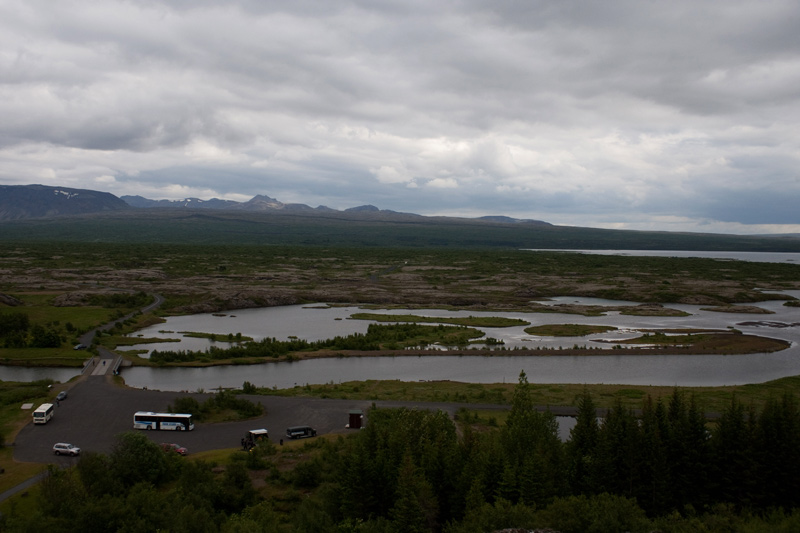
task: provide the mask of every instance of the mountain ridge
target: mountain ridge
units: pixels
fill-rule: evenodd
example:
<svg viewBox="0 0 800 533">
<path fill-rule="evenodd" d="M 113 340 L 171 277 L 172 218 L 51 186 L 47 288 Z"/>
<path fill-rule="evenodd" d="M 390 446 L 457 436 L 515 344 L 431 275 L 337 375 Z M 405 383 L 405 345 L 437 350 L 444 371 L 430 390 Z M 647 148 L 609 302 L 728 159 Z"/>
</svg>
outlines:
<svg viewBox="0 0 800 533">
<path fill-rule="evenodd" d="M 190 197 L 179 200 L 153 200 L 137 195 L 125 195 L 118 197 L 110 193 L 86 189 L 80 189 L 32 184 L 34 185 L 0 185 L 0 221 L 55 217 L 69 215 L 78 215 L 129 209 L 203 209 L 264 212 L 351 213 L 380 216 L 393 215 L 412 217 L 435 218 L 417 214 L 381 209 L 373 205 L 364 205 L 348 208 L 341 211 L 322 205 L 315 207 L 300 203 L 284 203 L 279 200 L 266 195 L 257 195 L 245 202 L 212 198 L 208 200 Z M 547 225 L 551 225 L 545 221 L 513 219 L 505 216 L 490 216 L 471 219 L 464 217 L 453 217 L 469 220 L 481 220 L 507 223 L 513 221 Z"/>
<path fill-rule="evenodd" d="M 78 189 L 66 187 L 55 187 L 40 185 L 32 185 L 18 186 L 0 185 L 0 220 L 19 220 L 29 218 L 52 217 L 68 215 L 76 215 L 97 212 L 123 210 L 129 207 L 124 201 L 110 193 L 85 189 Z"/>
<path fill-rule="evenodd" d="M 154 202 L 162 208 L 136 208 L 108 193 L 59 187 L 33 186 L 0 186 L 0 211 L 8 218 L 0 220 L 0 242 L 90 242 L 207 245 L 296 245 L 357 247 L 365 250 L 384 247 L 425 248 L 486 248 L 564 250 L 600 249 L 613 250 L 674 250 L 800 252 L 800 239 L 791 235 L 756 236 L 704 233 L 608 229 L 554 225 L 546 222 L 522 220 L 501 216 L 470 218 L 447 216 L 426 216 L 380 209 L 370 204 L 340 211 L 323 206 L 313 208 L 303 204 L 285 204 L 269 196 L 259 195 L 247 202 L 189 199 L 178 201 L 154 201 L 139 197 L 129 201 L 143 203 Z M 24 195 L 29 209 L 26 213 L 11 202 L 15 195 Z"/>
</svg>

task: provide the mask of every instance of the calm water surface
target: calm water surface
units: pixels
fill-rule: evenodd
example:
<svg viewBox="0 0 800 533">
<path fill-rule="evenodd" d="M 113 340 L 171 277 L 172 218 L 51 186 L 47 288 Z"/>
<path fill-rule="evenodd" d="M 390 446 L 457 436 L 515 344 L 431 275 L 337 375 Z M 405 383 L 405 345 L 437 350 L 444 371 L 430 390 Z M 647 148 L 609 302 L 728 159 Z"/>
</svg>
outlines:
<svg viewBox="0 0 800 533">
<path fill-rule="evenodd" d="M 455 312 L 440 310 L 395 310 L 373 311 L 389 314 L 410 313 L 429 316 L 505 316 L 525 319 L 535 325 L 554 323 L 608 324 L 622 329 L 616 332 L 573 338 L 538 337 L 524 333 L 524 327 L 506 328 L 482 328 L 486 335 L 504 340 L 507 347 L 610 346 L 616 340 L 636 335 L 630 328 L 702 327 L 722 329 L 736 327 L 744 332 L 786 339 L 793 343 L 790 349 L 771 354 L 712 356 L 670 356 L 666 355 L 624 356 L 617 355 L 528 357 L 508 355 L 486 356 L 428 356 L 337 358 L 257 365 L 196 368 L 129 368 L 122 372 L 128 385 L 166 390 L 205 390 L 221 387 L 241 387 L 245 380 L 259 386 L 283 388 L 295 385 L 330 383 L 372 379 L 396 379 L 404 381 L 445 380 L 479 383 L 516 382 L 522 369 L 534 383 L 597 383 L 650 385 L 713 386 L 763 382 L 800 373 L 800 308 L 785 307 L 778 300 L 757 304 L 776 313 L 771 315 L 718 313 L 701 310 L 699 306 L 681 305 L 670 306 L 693 314 L 686 317 L 634 317 L 612 312 L 602 317 L 541 313 Z M 368 322 L 346 319 L 358 308 L 332 308 L 289 306 L 280 308 L 256 309 L 233 313 L 237 316 L 199 315 L 169 318 L 167 323 L 139 332 L 145 336 L 165 335 L 175 337 L 176 333 L 161 333 L 157 331 L 202 331 L 226 334 L 238 332 L 255 338 L 272 337 L 283 339 L 293 336 L 313 340 L 365 330 Z M 548 303 L 577 303 L 599 305 L 633 305 L 629 303 L 587 298 L 560 298 Z M 170 349 L 176 344 L 154 346 Z M 201 339 L 190 339 L 195 347 Z"/>
<path fill-rule="evenodd" d="M 696 257 L 716 259 L 730 259 L 755 262 L 773 262 L 777 263 L 788 262 L 795 262 L 800 264 L 800 253 L 762 252 L 711 251 L 653 250 L 565 250 L 539 249 L 534 251 L 549 251 L 570 252 L 600 255 L 644 256 L 649 257 Z"/>
</svg>

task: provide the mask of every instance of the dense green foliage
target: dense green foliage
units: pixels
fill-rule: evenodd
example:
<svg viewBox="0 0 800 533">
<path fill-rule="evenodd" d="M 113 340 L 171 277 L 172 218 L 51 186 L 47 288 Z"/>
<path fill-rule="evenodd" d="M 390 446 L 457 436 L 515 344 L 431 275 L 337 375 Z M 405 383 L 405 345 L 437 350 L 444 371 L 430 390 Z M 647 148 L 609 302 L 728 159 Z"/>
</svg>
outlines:
<svg viewBox="0 0 800 533">
<path fill-rule="evenodd" d="M 467 426 L 461 439 L 457 438 L 452 425 L 443 414 L 409 410 L 371 410 L 367 427 L 341 459 L 341 471 L 333 476 L 341 488 L 332 522 L 371 524 L 379 531 L 488 531 L 505 527 L 552 527 L 561 531 L 649 531 L 659 523 L 665 532 L 682 521 L 698 526 L 724 504 L 743 512 L 768 513 L 777 507 L 790 514 L 800 506 L 800 416 L 794 396 L 771 400 L 761 412 L 746 411 L 735 399 L 713 431 L 709 431 L 697 404 L 676 391 L 667 403 L 646 399 L 639 414 L 620 406 L 611 409 L 599 424 L 591 396 L 582 396 L 578 421 L 567 443 L 560 443 L 552 415 L 534 410 L 525 374 L 521 374 L 507 423 L 498 431 L 476 432 Z M 798 516 L 786 519 L 796 524 Z"/>
<path fill-rule="evenodd" d="M 238 419 L 246 419 L 264 415 L 264 409 L 262 405 L 243 398 L 238 398 L 234 392 L 229 390 L 221 390 L 201 403 L 191 397 L 178 397 L 168 408 L 169 413 L 187 413 L 192 414 L 194 420 L 200 422 L 212 419 L 217 419 L 226 412 L 235 412 Z"/>
<path fill-rule="evenodd" d="M 511 327 L 530 324 L 530 322 L 521 319 L 505 317 L 490 317 L 492 316 L 480 317 L 473 316 L 465 317 L 450 317 L 426 316 L 407 314 L 391 314 L 369 313 L 360 312 L 362 313 L 353 313 L 349 318 L 359 320 L 367 320 L 379 322 L 399 322 L 422 323 L 432 323 L 453 324 L 474 327 L 493 327 L 498 328 L 507 327 Z"/>
<path fill-rule="evenodd" d="M 24 403 L 47 397 L 51 388 L 55 382 L 50 379 L 45 379 L 29 382 L 13 382 L 0 380 L 0 407 L 3 411 L 12 410 L 16 413 L 20 413 L 19 406 Z M 0 446 L 4 446 L 7 428 L 0 426 Z M 24 412 L 29 415 L 29 411 Z"/>
<path fill-rule="evenodd" d="M 108 308 L 139 308 L 144 306 L 151 301 L 151 297 L 141 290 L 135 293 L 92 294 L 88 298 L 88 304 Z"/>
<path fill-rule="evenodd" d="M 50 323 L 45 326 L 31 323 L 27 314 L 22 312 L 0 312 L 0 342 L 3 348 L 58 348 L 65 339 L 65 331 L 75 331 L 68 322 L 63 328 L 57 323 Z"/>
<path fill-rule="evenodd" d="M 524 333 L 547 336 L 584 336 L 597 333 L 602 333 L 618 329 L 613 326 L 605 326 L 576 324 L 546 324 L 525 328 Z"/>
<path fill-rule="evenodd" d="M 59 348 L 69 341 L 76 343 L 79 336 L 90 327 L 78 328 L 71 321 L 77 319 L 86 322 L 93 318 L 87 317 L 70 316 L 84 314 L 80 312 L 62 311 L 70 308 L 39 304 L 32 308 L 26 305 L 21 311 L 0 309 L 0 348 L 20 349 L 25 348 Z M 83 303 L 91 306 L 114 310 L 113 315 L 111 312 L 102 314 L 104 318 L 121 317 L 125 310 L 146 305 L 152 298 L 145 293 L 140 291 L 135 293 L 93 294 L 86 297 Z M 122 325 L 118 323 L 105 333 L 117 332 Z M 59 316 L 69 317 L 66 321 L 59 320 Z"/>
<path fill-rule="evenodd" d="M 278 358 L 287 356 L 293 352 L 327 350 L 353 350 L 372 351 L 428 345 L 437 342 L 455 345 L 466 345 L 470 339 L 482 336 L 480 331 L 471 328 L 444 325 L 432 326 L 413 324 L 396 324 L 388 325 L 370 324 L 366 334 L 357 333 L 346 336 L 337 336 L 331 339 L 316 341 L 297 339 L 282 341 L 272 338 L 242 343 L 226 348 L 212 346 L 204 351 L 178 351 L 154 350 L 150 356 L 150 360 L 157 363 L 185 362 L 209 360 L 222 360 L 244 358 Z"/>
<path fill-rule="evenodd" d="M 2 312 L 0 315 L 0 338 L 4 339 L 14 334 L 27 332 L 27 331 L 30 326 L 29 316 L 25 313 L 19 312 Z"/>
<path fill-rule="evenodd" d="M 52 467 L 43 483 L 37 511 L 34 516 L 4 515 L 3 531 L 89 532 L 94 531 L 220 531 L 230 515 L 241 512 L 255 503 L 255 492 L 242 462 L 230 465 L 222 476 L 214 476 L 211 463 L 189 462 L 174 453 L 166 453 L 142 434 L 128 433 L 121 435 L 110 456 L 86 452 L 81 458 L 76 469 L 64 470 Z"/>
<path fill-rule="evenodd" d="M 32 399 L 44 397 L 49 393 L 50 389 L 55 382 L 50 379 L 44 379 L 30 382 L 13 382 L 0 380 L 0 406 L 20 404 Z"/>
</svg>

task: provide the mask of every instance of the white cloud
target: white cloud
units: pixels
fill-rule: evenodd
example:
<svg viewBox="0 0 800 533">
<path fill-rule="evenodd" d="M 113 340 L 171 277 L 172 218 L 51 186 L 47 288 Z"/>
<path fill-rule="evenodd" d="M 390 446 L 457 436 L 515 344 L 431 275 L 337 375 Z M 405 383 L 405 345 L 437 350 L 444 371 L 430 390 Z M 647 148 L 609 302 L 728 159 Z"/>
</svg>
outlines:
<svg viewBox="0 0 800 533">
<path fill-rule="evenodd" d="M 435 178 L 428 181 L 425 185 L 428 187 L 439 189 L 447 189 L 458 188 L 459 184 L 457 180 L 453 178 Z"/>
<path fill-rule="evenodd" d="M 402 172 L 394 167 L 384 165 L 377 169 L 372 171 L 376 176 L 379 182 L 386 184 L 397 183 L 408 183 L 414 180 L 408 176 L 406 172 Z"/>
</svg>

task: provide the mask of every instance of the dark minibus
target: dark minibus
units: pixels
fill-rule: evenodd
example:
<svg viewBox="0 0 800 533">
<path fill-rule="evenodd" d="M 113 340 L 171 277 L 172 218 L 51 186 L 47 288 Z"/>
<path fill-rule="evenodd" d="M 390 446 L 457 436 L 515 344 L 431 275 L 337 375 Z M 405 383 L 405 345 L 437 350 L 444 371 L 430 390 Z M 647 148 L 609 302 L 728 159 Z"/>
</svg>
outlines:
<svg viewBox="0 0 800 533">
<path fill-rule="evenodd" d="M 286 432 L 288 438 L 293 439 L 312 437 L 316 436 L 317 431 L 309 426 L 296 426 L 294 427 L 289 427 Z"/>
</svg>

